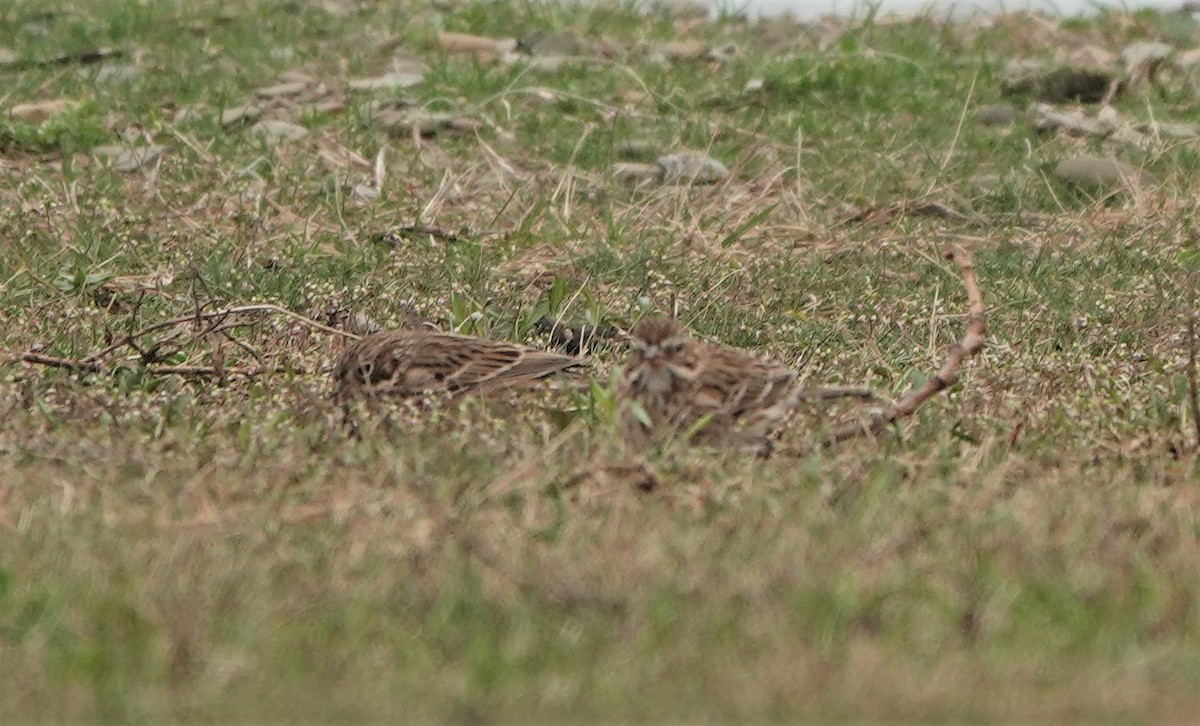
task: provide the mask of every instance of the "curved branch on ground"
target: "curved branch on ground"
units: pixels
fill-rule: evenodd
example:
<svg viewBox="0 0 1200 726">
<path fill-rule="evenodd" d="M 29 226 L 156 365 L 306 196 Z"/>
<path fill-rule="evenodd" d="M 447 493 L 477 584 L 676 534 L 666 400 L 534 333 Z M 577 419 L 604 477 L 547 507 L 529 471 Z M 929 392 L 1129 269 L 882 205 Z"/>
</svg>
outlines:
<svg viewBox="0 0 1200 726">
<path fill-rule="evenodd" d="M 824 439 L 821 445 L 828 447 L 850 439 L 877 434 L 892 424 L 914 413 L 918 407 L 934 396 L 952 386 L 956 381 L 963 362 L 978 353 L 986 344 L 986 326 L 983 302 L 971 256 L 965 251 L 957 249 L 945 255 L 956 263 L 961 272 L 969 303 L 968 321 L 964 337 L 950 348 L 948 355 L 940 370 L 921 387 L 910 392 L 894 405 L 874 416 L 866 423 L 856 422 L 837 428 Z"/>
</svg>

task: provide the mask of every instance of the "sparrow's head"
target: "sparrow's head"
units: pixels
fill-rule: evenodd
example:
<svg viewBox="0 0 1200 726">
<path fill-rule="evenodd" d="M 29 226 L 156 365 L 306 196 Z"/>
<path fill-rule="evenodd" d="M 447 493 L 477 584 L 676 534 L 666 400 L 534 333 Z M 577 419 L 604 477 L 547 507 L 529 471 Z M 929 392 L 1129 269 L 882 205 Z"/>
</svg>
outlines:
<svg viewBox="0 0 1200 726">
<path fill-rule="evenodd" d="M 677 320 L 669 318 L 652 318 L 641 321 L 633 330 L 631 344 L 634 351 L 647 361 L 654 361 L 664 356 L 669 357 L 679 353 L 688 342 L 688 331 Z"/>
</svg>

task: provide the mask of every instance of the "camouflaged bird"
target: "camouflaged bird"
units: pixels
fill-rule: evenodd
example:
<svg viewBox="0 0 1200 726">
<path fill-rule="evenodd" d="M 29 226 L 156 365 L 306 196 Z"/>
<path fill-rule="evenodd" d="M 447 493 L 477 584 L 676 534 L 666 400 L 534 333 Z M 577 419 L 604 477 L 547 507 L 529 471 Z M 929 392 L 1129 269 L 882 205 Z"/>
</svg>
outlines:
<svg viewBox="0 0 1200 726">
<path fill-rule="evenodd" d="M 640 322 L 632 332 L 630 357 L 624 369 L 619 391 L 622 402 L 621 428 L 625 439 L 637 445 L 671 436 L 687 437 L 689 441 L 710 446 L 729 446 L 769 453 L 771 433 L 783 425 L 803 396 L 795 372 L 786 367 L 762 359 L 737 348 L 694 340 L 680 323 L 674 319 L 656 318 Z"/>
<path fill-rule="evenodd" d="M 371 334 L 349 345 L 342 354 L 333 372 L 336 401 L 344 405 L 354 400 L 384 397 L 406 398 L 439 392 L 455 394 L 477 392 L 530 385 L 534 382 L 587 364 L 584 359 L 543 351 L 512 343 L 462 335 L 422 330 L 393 330 Z"/>
</svg>

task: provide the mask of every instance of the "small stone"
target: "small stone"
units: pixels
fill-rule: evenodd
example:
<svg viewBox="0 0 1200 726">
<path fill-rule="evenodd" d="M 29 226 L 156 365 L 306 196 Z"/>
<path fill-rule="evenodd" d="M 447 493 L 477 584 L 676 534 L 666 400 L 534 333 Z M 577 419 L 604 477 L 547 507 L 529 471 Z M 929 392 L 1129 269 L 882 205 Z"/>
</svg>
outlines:
<svg viewBox="0 0 1200 726">
<path fill-rule="evenodd" d="M 547 34 L 525 39 L 518 47 L 527 47 L 530 54 L 534 56 L 544 57 L 551 56 L 576 56 L 582 54 L 582 44 L 580 38 L 574 33 L 565 31 Z"/>
<path fill-rule="evenodd" d="M 9 48 L 5 47 L 0 47 L 0 68 L 19 65 L 21 61 L 20 57 L 16 52 Z"/>
<path fill-rule="evenodd" d="M 132 148 L 122 146 L 107 145 L 97 147 L 92 150 L 93 157 L 112 160 L 113 168 L 120 172 L 131 172 L 150 165 L 158 159 L 167 151 L 168 147 L 160 145 L 152 145 Z"/>
<path fill-rule="evenodd" d="M 283 82 L 258 89 L 255 94 L 258 98 L 267 99 L 271 99 L 297 95 L 304 92 L 309 86 L 308 82 L 292 81 L 290 82 Z"/>
<path fill-rule="evenodd" d="M 620 162 L 612 165 L 611 170 L 613 177 L 621 181 L 635 183 L 645 181 L 656 181 L 661 179 L 663 175 L 663 169 L 660 165 L 634 162 Z"/>
<path fill-rule="evenodd" d="M 152 145 L 128 150 L 117 158 L 114 162 L 114 169 L 121 172 L 130 172 L 151 165 L 165 153 L 167 147 L 159 145 Z"/>
<path fill-rule="evenodd" d="M 532 87 L 525 92 L 525 98 L 524 105 L 529 108 L 536 108 L 557 102 L 560 99 L 558 93 L 552 89 L 545 87 Z"/>
<path fill-rule="evenodd" d="M 1188 69 L 1200 63 L 1200 48 L 1193 48 L 1178 54 L 1175 58 L 1174 63 L 1181 68 Z"/>
<path fill-rule="evenodd" d="M 258 120 L 262 114 L 262 110 L 255 106 L 251 105 L 230 107 L 221 113 L 219 121 L 220 125 L 224 127 L 231 127 L 252 122 Z"/>
<path fill-rule="evenodd" d="M 254 125 L 251 129 L 251 133 L 261 136 L 269 141 L 299 140 L 308 134 L 308 130 L 302 126 L 281 120 L 270 119 L 262 121 Z"/>
<path fill-rule="evenodd" d="M 172 121 L 173 125 L 179 125 L 195 121 L 207 115 L 205 107 L 196 106 L 187 106 L 179 109 L 175 113 Z"/>
<path fill-rule="evenodd" d="M 355 79 L 350 80 L 348 86 L 352 91 L 367 92 L 409 88 L 419 84 L 423 81 L 423 76 L 417 73 L 403 72 L 391 72 L 376 77 Z"/>
<path fill-rule="evenodd" d="M 725 179 L 729 173 L 727 167 L 703 153 L 691 151 L 686 151 L 661 157 L 656 161 L 662 172 L 664 183 L 711 184 Z"/>
<path fill-rule="evenodd" d="M 498 39 L 462 33 L 448 32 L 439 32 L 438 37 L 439 44 L 444 52 L 452 54 L 474 54 L 485 59 L 494 58 L 517 47 L 517 41 L 513 39 Z"/>
<path fill-rule="evenodd" d="M 662 46 L 661 52 L 665 58 L 672 60 L 696 60 L 704 57 L 708 50 L 707 45 L 700 40 L 692 39 L 686 39 L 668 42 Z"/>
<path fill-rule="evenodd" d="M 345 101 L 340 98 L 330 98 L 299 106 L 295 109 L 299 115 L 316 115 L 334 113 L 338 112 L 345 108 Z"/>
<path fill-rule="evenodd" d="M 379 198 L 381 192 L 376 188 L 369 185 L 360 183 L 353 188 L 352 193 L 355 197 L 368 200 L 374 200 Z"/>
<path fill-rule="evenodd" d="M 1122 121 L 1119 113 L 1112 105 L 1104 105 L 1097 111 L 1096 118 L 1097 121 L 1110 127 L 1115 128 L 1122 124 Z"/>
<path fill-rule="evenodd" d="M 1141 65 L 1155 65 L 1159 64 L 1168 58 L 1174 50 L 1172 46 L 1162 42 L 1152 41 L 1140 41 L 1127 46 L 1121 53 L 1121 60 L 1129 71 Z"/>
<path fill-rule="evenodd" d="M 1079 187 L 1090 188 L 1104 188 L 1125 187 L 1135 185 L 1141 181 L 1144 175 L 1137 169 L 1115 159 L 1086 155 L 1060 162 L 1054 170 L 1054 175 L 1064 181 Z"/>
<path fill-rule="evenodd" d="M 280 83 L 300 83 L 306 86 L 313 86 L 319 84 L 319 79 L 311 74 L 296 70 L 289 70 L 279 74 Z"/>
<path fill-rule="evenodd" d="M 1161 65 L 1170 55 L 1174 51 L 1171 46 L 1161 42 L 1138 42 L 1126 47 L 1121 54 L 1121 59 L 1124 63 L 1128 77 L 1125 81 L 1126 90 L 1132 92 L 1147 83 L 1153 82 Z"/>
<path fill-rule="evenodd" d="M 983 126 L 1008 126 L 1014 123 L 1016 119 L 1016 110 L 1012 105 L 1003 103 L 980 106 L 975 112 L 976 122 Z"/>
<path fill-rule="evenodd" d="M 128 82 L 136 78 L 141 74 L 141 70 L 135 66 L 129 65 L 113 65 L 100 68 L 96 73 L 94 79 L 95 83 L 117 83 Z"/>
<path fill-rule="evenodd" d="M 32 125 L 40 125 L 51 118 L 76 106 L 76 101 L 69 99 L 61 98 L 50 100 L 16 105 L 9 110 L 9 116 L 14 119 Z"/>
</svg>

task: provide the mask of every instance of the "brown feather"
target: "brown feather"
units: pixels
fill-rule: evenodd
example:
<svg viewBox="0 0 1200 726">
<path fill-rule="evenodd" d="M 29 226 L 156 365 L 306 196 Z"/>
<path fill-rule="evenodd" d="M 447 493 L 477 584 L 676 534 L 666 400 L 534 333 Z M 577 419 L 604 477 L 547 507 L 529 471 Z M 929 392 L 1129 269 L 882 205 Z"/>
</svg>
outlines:
<svg viewBox="0 0 1200 726">
<path fill-rule="evenodd" d="M 762 448 L 768 446 L 770 434 L 784 423 L 798 402 L 799 394 L 795 373 L 786 367 L 760 358 L 741 349 L 689 339 L 685 328 L 674 320 L 659 318 L 644 321 L 633 329 L 633 351 L 624 369 L 620 393 L 625 405 L 621 423 L 626 436 L 635 443 L 668 435 L 693 434 L 694 442 L 711 445 Z M 650 426 L 633 410 L 633 403 L 640 407 L 650 419 Z"/>
<path fill-rule="evenodd" d="M 517 344 L 462 335 L 416 330 L 382 331 L 365 337 L 346 347 L 334 369 L 335 398 L 342 402 L 358 397 L 382 396 L 407 397 L 435 391 L 467 392 L 526 384 L 586 364 L 583 359 L 537 350 Z"/>
</svg>

